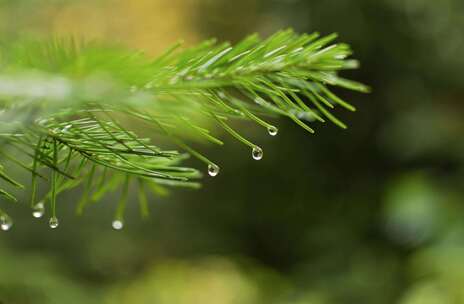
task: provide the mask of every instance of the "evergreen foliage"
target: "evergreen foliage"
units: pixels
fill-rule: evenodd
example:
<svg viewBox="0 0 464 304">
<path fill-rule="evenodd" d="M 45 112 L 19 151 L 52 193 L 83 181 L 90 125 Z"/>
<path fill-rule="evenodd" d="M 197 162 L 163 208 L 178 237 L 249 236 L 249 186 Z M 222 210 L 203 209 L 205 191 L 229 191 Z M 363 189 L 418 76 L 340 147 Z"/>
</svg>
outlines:
<svg viewBox="0 0 464 304">
<path fill-rule="evenodd" d="M 199 187 L 200 171 L 181 164 L 190 155 L 204 163 L 212 177 L 219 173 L 219 165 L 200 152 L 192 148 L 188 142 L 195 140 L 223 145 L 223 141 L 212 133 L 215 124 L 241 143 L 250 147 L 253 159 L 262 159 L 263 150 L 236 130 L 231 122 L 235 119 L 250 121 L 275 136 L 279 130 L 268 120 L 281 116 L 287 117 L 310 133 L 314 133 L 314 124 L 329 121 L 342 128 L 347 126 L 332 114 L 331 110 L 339 106 L 351 111 L 356 109 L 332 92 L 333 86 L 361 92 L 368 92 L 369 88 L 357 82 L 339 77 L 338 71 L 359 67 L 357 61 L 349 58 L 352 53 L 347 44 L 334 44 L 336 34 L 321 37 L 316 33 L 299 35 L 289 29 L 262 40 L 255 34 L 234 45 L 209 40 L 193 48 L 181 49 L 181 43 L 172 47 L 162 55 L 153 59 L 140 52 L 136 52 L 120 47 L 58 39 L 49 42 L 25 41 L 0 45 L 0 139 L 2 143 L 0 150 L 2 160 L 30 172 L 32 178 L 30 203 L 36 217 L 43 216 L 45 204 L 50 204 L 50 227 L 57 227 L 56 208 L 57 196 L 62 192 L 83 185 L 82 195 L 77 204 L 77 212 L 82 214 L 87 204 L 98 201 L 106 192 L 121 188 L 122 192 L 113 224 L 114 229 L 122 228 L 129 184 L 136 183 L 142 216 L 148 215 L 146 191 L 162 194 L 166 193 L 165 186 Z M 14 188 L 26 188 L 23 184 L 10 175 L 5 166 L 0 166 L 1 194 L 6 200 L 17 201 Z M 158 144 L 135 133 L 133 124 L 142 124 L 157 135 Z M 5 212 L 0 210 L 4 230 L 10 227 L 11 220 Z M 49 184 L 49 192 L 41 198 L 38 190 L 41 183 Z M 160 147 L 170 140 L 180 151 L 166 150 Z"/>
</svg>

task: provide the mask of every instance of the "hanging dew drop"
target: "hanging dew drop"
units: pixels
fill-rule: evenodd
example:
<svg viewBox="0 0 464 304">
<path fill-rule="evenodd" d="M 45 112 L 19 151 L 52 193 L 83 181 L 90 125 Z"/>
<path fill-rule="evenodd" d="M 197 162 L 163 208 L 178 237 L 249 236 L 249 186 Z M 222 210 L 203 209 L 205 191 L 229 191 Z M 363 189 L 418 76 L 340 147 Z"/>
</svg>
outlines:
<svg viewBox="0 0 464 304">
<path fill-rule="evenodd" d="M 112 225 L 113 229 L 117 230 L 121 230 L 122 229 L 124 225 L 122 221 L 120 220 L 114 220 L 112 223 Z"/>
<path fill-rule="evenodd" d="M 252 151 L 252 155 L 253 159 L 257 160 L 261 160 L 263 156 L 263 151 L 260 147 L 256 146 L 255 146 Z"/>
<path fill-rule="evenodd" d="M 44 212 L 40 210 L 34 210 L 32 213 L 33 217 L 36 218 L 41 218 L 44 214 Z"/>
<path fill-rule="evenodd" d="M 208 174 L 212 177 L 214 177 L 218 175 L 220 170 L 220 169 L 217 165 L 213 164 L 209 164 L 208 167 Z"/>
<path fill-rule="evenodd" d="M 8 218 L 4 216 L 3 215 L 0 219 L 0 226 L 1 230 L 6 231 L 7 231 L 11 228 L 13 224 L 11 220 L 11 219 Z"/>
<path fill-rule="evenodd" d="M 51 217 L 49 221 L 49 224 L 50 228 L 55 229 L 58 227 L 59 223 L 58 219 L 55 217 Z"/>
<path fill-rule="evenodd" d="M 44 214 L 44 209 L 45 211 L 44 204 L 42 201 L 38 203 L 33 207 L 33 211 L 32 214 L 34 218 L 41 218 Z"/>
<path fill-rule="evenodd" d="M 11 222 L 5 222 L 0 225 L 1 226 L 1 230 L 6 231 L 7 231 L 11 228 L 12 224 Z"/>
<path fill-rule="evenodd" d="M 268 129 L 268 131 L 269 135 L 274 136 L 276 136 L 278 133 L 278 129 L 274 126 L 270 126 Z"/>
</svg>

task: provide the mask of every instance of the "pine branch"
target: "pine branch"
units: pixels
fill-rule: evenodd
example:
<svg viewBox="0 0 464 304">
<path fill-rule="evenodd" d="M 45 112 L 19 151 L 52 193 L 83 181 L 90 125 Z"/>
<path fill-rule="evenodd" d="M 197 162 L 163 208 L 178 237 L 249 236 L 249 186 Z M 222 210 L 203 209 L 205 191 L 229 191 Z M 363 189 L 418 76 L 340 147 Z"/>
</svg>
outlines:
<svg viewBox="0 0 464 304">
<path fill-rule="evenodd" d="M 220 138 L 212 133 L 215 125 L 252 150 L 252 157 L 257 160 L 263 158 L 263 150 L 233 127 L 233 120 L 246 120 L 266 129 L 271 136 L 277 135 L 279 129 L 268 120 L 281 116 L 287 117 L 310 133 L 314 133 L 314 124 L 329 121 L 344 129 L 346 125 L 330 113 L 337 105 L 353 112 L 355 108 L 335 95 L 330 87 L 339 87 L 365 93 L 370 89 L 360 83 L 342 78 L 338 75 L 340 71 L 359 67 L 357 61 L 348 58 L 352 52 L 347 44 L 331 44 L 336 38 L 336 34 L 320 38 L 318 34 L 298 35 L 287 29 L 263 40 L 254 34 L 233 47 L 228 43 L 218 44 L 212 39 L 196 47 L 182 50 L 178 44 L 156 59 L 118 47 L 56 39 L 48 43 L 24 41 L 13 44 L 4 44 L 0 50 L 0 104 L 2 108 L 0 130 L 0 138 L 3 142 L 0 152 L 3 159 L 30 173 L 32 177 L 31 204 L 36 217 L 42 217 L 47 201 L 51 209 L 50 227 L 57 227 L 56 208 L 57 196 L 62 192 L 83 184 L 83 194 L 77 206 L 77 212 L 81 214 L 87 205 L 99 200 L 105 193 L 121 186 L 123 190 L 113 226 L 116 230 L 122 228 L 128 188 L 133 180 L 138 180 L 138 193 L 142 215 L 148 215 L 146 191 L 150 189 L 162 194 L 166 193 L 165 186 L 199 187 L 200 171 L 180 165 L 190 155 L 205 163 L 210 177 L 219 174 L 219 166 L 186 142 L 193 140 L 207 141 L 219 145 L 225 144 Z M 140 137 L 129 126 L 134 123 L 142 123 L 178 147 L 180 151 L 165 150 L 153 144 L 150 139 Z M 14 188 L 23 186 L 0 167 L 0 179 Z M 42 199 L 38 199 L 38 186 L 41 181 L 50 183 L 50 190 Z M 15 201 L 15 196 L 6 190 L 0 190 L 0 195 Z M 6 223 L 12 220 L 1 210 L 0 217 Z"/>
</svg>

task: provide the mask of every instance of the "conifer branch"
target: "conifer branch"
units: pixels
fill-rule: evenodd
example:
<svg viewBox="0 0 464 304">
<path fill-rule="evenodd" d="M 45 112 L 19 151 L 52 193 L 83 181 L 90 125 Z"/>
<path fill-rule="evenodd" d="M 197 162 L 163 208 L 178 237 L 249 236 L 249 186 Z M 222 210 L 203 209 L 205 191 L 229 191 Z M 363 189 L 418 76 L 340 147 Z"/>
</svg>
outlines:
<svg viewBox="0 0 464 304">
<path fill-rule="evenodd" d="M 321 37 L 317 34 L 299 35 L 288 29 L 262 40 L 255 34 L 233 46 L 228 43 L 219 44 L 212 40 L 182 51 L 177 44 L 155 60 L 145 55 L 118 47 L 56 39 L 48 43 L 25 41 L 0 46 L 0 122 L 1 158 L 30 173 L 32 178 L 31 203 L 36 218 L 43 215 L 46 203 L 50 203 L 52 228 L 57 226 L 56 209 L 57 196 L 62 192 L 84 184 L 83 194 L 77 206 L 77 212 L 81 214 L 88 204 L 99 200 L 105 193 L 122 185 L 123 191 L 113 226 L 116 230 L 122 228 L 128 187 L 137 180 L 141 212 L 145 217 L 148 213 L 146 192 L 150 189 L 157 193 L 166 193 L 165 186 L 199 187 L 197 180 L 201 175 L 198 170 L 183 166 L 182 162 L 190 155 L 205 163 L 211 176 L 219 174 L 219 166 L 204 155 L 190 146 L 187 141 L 198 140 L 223 145 L 222 139 L 212 132 L 216 124 L 238 141 L 250 147 L 254 159 L 262 159 L 263 150 L 233 127 L 233 120 L 246 120 L 266 129 L 270 135 L 276 135 L 279 129 L 270 122 L 276 117 L 286 116 L 307 131 L 314 134 L 314 124 L 329 121 L 342 128 L 347 126 L 331 113 L 338 106 L 354 112 L 354 107 L 333 93 L 331 87 L 338 87 L 365 93 L 370 89 L 361 83 L 339 77 L 340 71 L 359 67 L 357 61 L 348 58 L 352 53 L 347 44 L 332 44 L 337 35 Z M 134 132 L 133 123 L 143 123 L 155 133 L 176 145 L 179 150 L 165 150 Z M 10 189 L 24 187 L 0 166 L 1 196 L 10 200 L 16 200 Z M 50 191 L 40 199 L 38 187 L 43 182 L 50 184 Z M 2 210 L 0 215 L 5 222 L 9 217 Z"/>
</svg>

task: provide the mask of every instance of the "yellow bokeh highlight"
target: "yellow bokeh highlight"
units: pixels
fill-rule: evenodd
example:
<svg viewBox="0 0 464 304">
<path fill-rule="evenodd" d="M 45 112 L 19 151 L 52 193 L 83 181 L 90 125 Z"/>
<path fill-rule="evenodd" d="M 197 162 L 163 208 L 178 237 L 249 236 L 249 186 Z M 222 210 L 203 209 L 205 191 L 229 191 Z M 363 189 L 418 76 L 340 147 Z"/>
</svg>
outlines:
<svg viewBox="0 0 464 304">
<path fill-rule="evenodd" d="M 24 37 L 66 37 L 73 36 L 79 39 L 106 41 L 112 43 L 120 43 L 134 49 L 143 50 L 152 55 L 160 54 L 166 49 L 180 40 L 184 41 L 187 46 L 198 42 L 201 38 L 195 25 L 198 3 L 192 0 L 103 0 L 97 1 L 83 0 L 81 1 L 44 1 L 33 10 L 24 8 L 20 3 L 9 2 L 0 6 L 0 32 L 1 36 Z"/>
<path fill-rule="evenodd" d="M 89 39 L 108 40 L 121 42 L 131 47 L 144 50 L 152 54 L 158 54 L 182 38 L 188 45 L 197 42 L 199 38 L 192 26 L 192 16 L 194 9 L 193 2 L 186 0 L 140 0 L 136 1 L 118 0 L 113 0 L 89 6 L 88 2 L 76 2 L 66 6 L 57 11 L 53 19 L 53 32 L 62 35 L 73 35 Z"/>
</svg>

